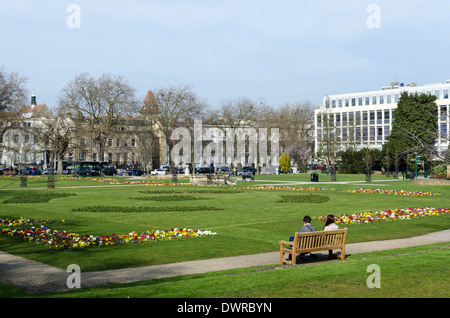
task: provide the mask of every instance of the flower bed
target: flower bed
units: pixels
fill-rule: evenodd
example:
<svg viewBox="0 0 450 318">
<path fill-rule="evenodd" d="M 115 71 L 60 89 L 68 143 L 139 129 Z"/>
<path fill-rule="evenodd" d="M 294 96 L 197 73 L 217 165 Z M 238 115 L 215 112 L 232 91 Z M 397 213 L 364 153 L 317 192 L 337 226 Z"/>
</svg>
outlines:
<svg viewBox="0 0 450 318">
<path fill-rule="evenodd" d="M 264 185 L 260 186 L 253 186 L 243 187 L 240 189 L 260 190 L 279 190 L 298 191 L 312 191 L 331 190 L 335 190 L 332 188 L 328 188 L 308 187 L 299 187 L 279 186 L 267 186 Z"/>
<path fill-rule="evenodd" d="M 21 239 L 26 241 L 59 249 L 82 248 L 96 246 L 122 245 L 132 243 L 142 243 L 169 240 L 173 240 L 183 238 L 192 238 L 212 236 L 217 234 L 207 230 L 180 229 L 176 228 L 168 230 L 156 230 L 144 232 L 133 232 L 126 234 L 113 234 L 109 236 L 80 235 L 75 233 L 64 231 L 53 230 L 43 225 L 39 227 L 32 226 L 25 228 L 19 226 L 27 225 L 48 224 L 54 222 L 46 220 L 35 220 L 22 218 L 17 220 L 0 219 L 0 223 L 2 226 L 0 233 L 7 236 Z"/>
<path fill-rule="evenodd" d="M 343 192 L 356 193 L 366 193 L 383 194 L 387 194 L 405 196 L 417 197 L 424 196 L 440 195 L 440 193 L 429 192 L 421 191 L 408 191 L 400 190 L 378 189 L 367 189 L 361 188 L 357 190 L 343 190 Z"/>
<path fill-rule="evenodd" d="M 347 214 L 343 214 L 336 216 L 335 223 L 338 224 L 366 223 L 380 222 L 384 221 L 395 220 L 408 220 L 431 216 L 435 216 L 443 214 L 450 214 L 450 209 L 446 208 L 440 208 L 436 209 L 431 207 L 417 208 L 419 207 L 410 207 L 405 209 L 393 209 L 382 211 L 370 211 L 361 213 Z M 319 217 L 313 217 L 313 219 L 318 220 L 325 221 L 327 216 L 321 216 Z"/>
</svg>

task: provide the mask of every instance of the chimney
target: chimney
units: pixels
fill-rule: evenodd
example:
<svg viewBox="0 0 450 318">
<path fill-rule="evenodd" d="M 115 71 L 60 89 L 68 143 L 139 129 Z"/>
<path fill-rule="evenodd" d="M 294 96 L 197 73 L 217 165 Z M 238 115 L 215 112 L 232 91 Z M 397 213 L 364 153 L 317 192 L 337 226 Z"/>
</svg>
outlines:
<svg viewBox="0 0 450 318">
<path fill-rule="evenodd" d="M 33 93 L 31 96 L 31 106 L 35 106 L 37 105 L 36 100 L 36 95 Z"/>
</svg>

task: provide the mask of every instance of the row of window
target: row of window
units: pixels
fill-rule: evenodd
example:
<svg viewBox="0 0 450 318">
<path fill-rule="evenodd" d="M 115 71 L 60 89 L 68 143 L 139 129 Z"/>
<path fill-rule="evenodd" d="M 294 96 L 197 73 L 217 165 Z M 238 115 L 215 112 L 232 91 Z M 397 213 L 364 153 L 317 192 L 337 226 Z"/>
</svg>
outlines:
<svg viewBox="0 0 450 318">
<path fill-rule="evenodd" d="M 108 153 L 107 155 L 108 159 L 108 163 L 111 164 L 115 161 L 119 164 L 136 164 L 137 162 L 137 157 L 135 153 L 131 153 L 131 155 L 128 153 L 117 153 L 114 157 L 113 153 Z M 79 155 L 79 160 L 82 161 L 98 161 L 99 158 L 97 153 L 92 153 L 91 159 L 90 157 L 89 159 L 86 152 L 81 152 Z"/>
<path fill-rule="evenodd" d="M 398 94 L 384 94 L 380 95 L 364 96 L 345 98 L 340 98 L 326 99 L 325 104 L 325 108 L 335 108 L 346 107 L 379 105 L 390 104 L 394 103 L 397 104 L 401 95 L 397 93 Z M 429 90 L 416 91 L 419 95 L 423 93 L 423 94 L 434 95 L 439 99 L 449 99 L 449 89 Z"/>
<path fill-rule="evenodd" d="M 376 127 L 368 127 L 344 128 L 336 128 L 334 132 L 332 132 L 330 137 L 334 138 L 334 137 L 341 141 L 371 141 L 381 141 L 386 140 L 389 135 L 391 130 L 390 126 L 380 126 Z M 324 131 L 322 136 L 322 130 L 318 128 L 317 133 L 317 138 L 318 142 L 321 142 L 323 138 L 327 138 L 327 133 L 328 132 Z"/>
<path fill-rule="evenodd" d="M 376 110 L 366 111 L 348 112 L 332 114 L 328 114 L 329 118 L 329 124 L 334 126 L 361 125 L 370 125 L 391 124 L 393 120 L 391 110 L 388 109 L 384 110 Z M 316 120 L 316 124 L 318 128 L 322 127 L 322 123 L 325 123 L 327 115 L 322 114 L 318 114 Z"/>
<path fill-rule="evenodd" d="M 374 140 L 381 141 L 386 140 L 390 134 L 391 128 L 390 126 L 376 126 L 372 127 L 366 127 L 344 128 L 338 128 L 332 129 L 331 134 L 342 141 L 368 141 L 366 140 L 376 141 Z M 450 138 L 449 132 L 450 130 L 450 124 L 446 123 L 441 123 L 439 126 L 439 140 L 445 140 Z M 317 129 L 317 141 L 321 142 L 323 137 L 326 138 L 327 132 L 321 129 Z"/>
<path fill-rule="evenodd" d="M 393 121 L 393 117 L 392 110 L 388 109 L 383 110 L 358 111 L 354 112 L 344 112 L 332 114 L 328 114 L 330 122 L 335 126 L 360 125 L 370 125 L 391 124 Z M 450 119 L 448 112 L 450 108 L 445 105 L 439 107 L 439 118 L 441 122 L 446 121 Z M 316 119 L 317 127 L 322 127 L 322 123 L 326 120 L 323 118 L 324 114 L 318 114 Z"/>
<path fill-rule="evenodd" d="M 130 145 L 129 143 L 129 140 L 126 139 L 121 141 L 120 139 L 116 139 L 116 142 L 114 143 L 112 138 L 109 138 L 107 142 L 107 146 L 109 147 L 113 147 L 115 143 L 116 148 L 117 147 L 122 147 L 120 146 L 127 147 Z M 82 147 L 86 147 L 87 145 L 86 139 L 84 138 L 83 137 L 80 141 L 80 146 Z M 136 139 L 132 138 L 131 141 L 131 147 L 136 147 Z M 92 142 L 92 147 L 97 147 L 98 145 L 98 143 L 96 139 L 93 139 Z"/>
</svg>

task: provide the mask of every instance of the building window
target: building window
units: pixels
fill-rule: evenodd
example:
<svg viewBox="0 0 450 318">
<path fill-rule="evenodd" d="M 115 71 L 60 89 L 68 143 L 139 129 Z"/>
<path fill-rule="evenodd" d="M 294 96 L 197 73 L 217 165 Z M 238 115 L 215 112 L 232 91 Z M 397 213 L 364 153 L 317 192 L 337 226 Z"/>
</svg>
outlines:
<svg viewBox="0 0 450 318">
<path fill-rule="evenodd" d="M 358 125 L 361 125 L 361 112 L 357 111 L 355 116 L 356 118 L 356 123 L 354 124 Z"/>
<path fill-rule="evenodd" d="M 17 144 L 18 142 L 19 144 L 19 135 L 18 134 L 14 134 L 13 137 L 13 142 Z"/>
<path fill-rule="evenodd" d="M 108 153 L 108 164 L 112 164 L 113 160 L 113 154 L 112 153 Z"/>
<path fill-rule="evenodd" d="M 399 101 L 399 94 L 395 94 L 394 97 L 395 104 L 396 103 L 400 102 Z"/>
<path fill-rule="evenodd" d="M 342 100 L 340 100 L 342 99 L 338 100 L 338 107 L 342 107 Z"/>
<path fill-rule="evenodd" d="M 441 108 L 440 117 L 441 121 L 447 121 L 447 106 L 441 106 Z"/>
<path fill-rule="evenodd" d="M 361 128 L 358 127 L 355 129 L 355 133 L 356 141 L 360 141 L 361 139 Z"/>
<path fill-rule="evenodd" d="M 86 139 L 84 138 L 83 137 L 80 141 L 80 145 L 81 147 L 85 147 L 86 145 Z"/>
<path fill-rule="evenodd" d="M 347 113 L 342 113 L 342 118 L 343 126 L 347 126 Z"/>
<path fill-rule="evenodd" d="M 435 90 L 434 95 L 438 98 L 436 99 L 440 99 L 440 90 Z"/>
<path fill-rule="evenodd" d="M 321 115 L 322 114 L 318 114 L 317 117 L 317 127 L 321 127 L 321 118 L 322 120 Z"/>
<path fill-rule="evenodd" d="M 372 105 L 376 105 L 377 103 L 377 96 L 373 96 L 372 99 Z"/>
<path fill-rule="evenodd" d="M 29 143 L 30 139 L 29 141 L 30 137 L 28 134 L 25 134 L 24 139 L 24 141 L 26 144 Z"/>
<path fill-rule="evenodd" d="M 363 125 L 367 125 L 368 123 L 368 115 L 367 111 L 363 111 L 362 113 L 363 121 Z"/>
<path fill-rule="evenodd" d="M 317 139 L 319 143 L 322 139 L 322 136 L 321 129 L 318 129 L 317 132 Z"/>
<path fill-rule="evenodd" d="M 370 141 L 374 141 L 375 139 L 375 127 L 370 127 Z"/>
<path fill-rule="evenodd" d="M 387 104 L 391 104 L 392 102 L 392 95 L 387 95 Z"/>
<path fill-rule="evenodd" d="M 356 106 L 356 98 L 352 98 L 352 103 L 351 101 L 352 105 L 352 106 Z"/>
<path fill-rule="evenodd" d="M 444 99 L 448 99 L 448 95 L 449 91 L 448 89 L 444 89 L 443 92 L 443 97 Z"/>
<path fill-rule="evenodd" d="M 335 115 L 336 121 L 336 126 L 340 126 L 341 124 L 341 113 L 340 115 L 339 113 Z"/>
<path fill-rule="evenodd" d="M 336 100 L 332 100 L 332 108 L 336 108 Z"/>
<path fill-rule="evenodd" d="M 358 106 L 363 106 L 363 99 L 364 98 L 360 97 L 358 99 Z"/>
<path fill-rule="evenodd" d="M 377 113 L 377 124 L 382 124 L 382 110 L 378 110 Z"/>
<path fill-rule="evenodd" d="M 384 104 L 384 95 L 381 95 L 380 98 L 380 104 Z"/>
<path fill-rule="evenodd" d="M 370 97 L 365 97 L 365 106 L 369 106 L 370 104 Z"/>
<path fill-rule="evenodd" d="M 97 153 L 93 153 L 92 156 L 92 161 L 97 161 Z"/>
<path fill-rule="evenodd" d="M 136 139 L 132 139 L 131 141 L 131 145 L 132 147 L 136 147 Z"/>
<path fill-rule="evenodd" d="M 349 99 L 345 99 L 345 107 L 349 107 Z"/>
<path fill-rule="evenodd" d="M 114 139 L 110 138 L 108 140 L 108 146 L 111 147 L 113 146 L 113 140 Z"/>
<path fill-rule="evenodd" d="M 390 134 L 390 126 L 384 126 L 384 134 L 386 140 L 387 138 Z"/>
<path fill-rule="evenodd" d="M 441 137 L 439 138 L 443 139 L 447 139 L 447 124 L 445 123 L 446 124 L 441 124 L 441 130 L 440 128 Z"/>
<path fill-rule="evenodd" d="M 116 141 L 116 146 L 119 147 L 120 147 L 120 143 L 121 145 L 120 140 L 118 137 Z"/>
<path fill-rule="evenodd" d="M 353 126 L 354 124 L 354 114 L 353 112 L 349 112 L 348 115 L 348 122 L 350 126 Z"/>
<path fill-rule="evenodd" d="M 81 161 L 86 161 L 86 154 L 87 153 L 83 152 L 81 154 L 80 152 L 79 159 Z"/>
<path fill-rule="evenodd" d="M 383 131 L 382 127 L 377 127 L 377 139 L 378 141 L 382 141 Z"/>
<path fill-rule="evenodd" d="M 97 140 L 95 139 L 92 140 L 92 145 L 93 147 L 97 147 Z"/>
<path fill-rule="evenodd" d="M 375 123 L 375 111 L 370 111 L 370 125 L 374 125 Z"/>
<path fill-rule="evenodd" d="M 384 124 L 389 124 L 390 122 L 390 111 L 388 110 L 384 110 Z"/>
</svg>

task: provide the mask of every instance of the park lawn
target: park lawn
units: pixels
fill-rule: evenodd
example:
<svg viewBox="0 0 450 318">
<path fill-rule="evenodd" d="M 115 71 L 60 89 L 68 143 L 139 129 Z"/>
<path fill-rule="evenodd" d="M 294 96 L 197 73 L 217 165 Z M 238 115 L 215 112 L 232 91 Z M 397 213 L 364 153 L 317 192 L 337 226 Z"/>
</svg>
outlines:
<svg viewBox="0 0 450 318">
<path fill-rule="evenodd" d="M 0 203 L 0 216 L 4 218 L 23 217 L 58 221 L 48 227 L 58 230 L 64 230 L 84 235 L 107 235 L 181 228 L 209 230 L 218 234 L 209 237 L 113 246 L 95 247 L 80 249 L 60 250 L 25 242 L 12 238 L 0 237 L 1 250 L 58 267 L 65 270 L 69 264 L 78 264 L 83 271 L 102 270 L 152 265 L 202 259 L 277 251 L 279 247 L 278 241 L 287 238 L 300 228 L 303 216 L 307 214 L 313 217 L 325 216 L 330 213 L 337 214 L 419 207 L 449 208 L 450 186 L 414 186 L 407 181 L 385 182 L 376 182 L 359 185 L 339 185 L 321 184 L 301 185 L 301 187 L 320 187 L 324 190 L 310 191 L 248 189 L 238 192 L 216 194 L 212 193 L 191 193 L 185 194 L 206 198 L 198 201 L 157 201 L 137 200 L 133 198 L 152 195 L 144 192 L 155 190 L 190 190 L 212 189 L 227 191 L 221 188 L 189 186 L 150 186 L 142 185 L 91 187 L 76 188 L 59 186 L 55 189 L 24 189 L 0 191 L 0 202 L 31 192 L 38 193 L 49 192 L 71 194 L 71 196 L 55 198 L 45 203 L 26 203 L 14 204 Z M 450 228 L 450 215 L 442 215 L 404 221 L 391 221 L 369 224 L 352 224 L 344 225 L 349 228 L 348 243 L 413 236 Z M 141 207 L 145 206 L 162 207 L 174 207 L 206 206 L 223 209 L 212 211 L 166 212 L 142 212 L 132 213 L 110 212 L 74 212 L 73 209 L 100 205 L 127 207 Z M 440 196 L 409 197 L 381 194 L 347 193 L 341 190 L 363 188 L 386 188 L 405 190 L 440 192 Z M 328 196 L 330 200 L 323 203 L 279 203 L 280 195 L 287 194 L 319 194 Z M 320 231 L 324 222 L 316 219 L 312 222 Z M 246 181 L 238 183 L 238 187 L 252 185 Z M 64 182 L 78 184 L 79 180 L 64 180 Z M 283 180 L 283 175 L 277 180 Z"/>
<path fill-rule="evenodd" d="M 17 289 L 0 284 L 0 292 L 10 297 L 59 298 L 213 298 L 448 298 L 450 294 L 448 287 L 450 266 L 447 261 L 450 255 L 449 244 L 434 244 L 430 245 L 376 252 L 357 254 L 347 258 L 346 262 L 334 261 L 290 267 L 270 266 L 222 271 L 126 284 L 111 285 L 104 287 L 75 289 L 64 292 L 34 295 L 27 294 Z M 379 267 L 380 281 L 380 288 L 369 288 L 366 281 L 375 282 L 369 276 L 375 272 L 367 268 L 374 264 Z"/>
</svg>

